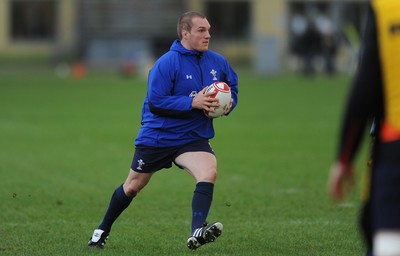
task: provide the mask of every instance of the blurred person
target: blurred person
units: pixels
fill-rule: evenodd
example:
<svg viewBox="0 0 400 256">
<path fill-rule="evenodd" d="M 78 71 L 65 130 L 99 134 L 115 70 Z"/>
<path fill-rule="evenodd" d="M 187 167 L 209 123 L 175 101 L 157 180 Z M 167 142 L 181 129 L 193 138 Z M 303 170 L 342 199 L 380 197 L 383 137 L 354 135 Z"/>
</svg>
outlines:
<svg viewBox="0 0 400 256">
<path fill-rule="evenodd" d="M 307 27 L 300 40 L 301 47 L 301 51 L 303 62 L 303 74 L 307 76 L 315 74 L 316 70 L 314 63 L 315 59 L 320 52 L 322 40 L 322 37 L 314 21 L 309 19 Z"/>
<path fill-rule="evenodd" d="M 148 183 L 154 173 L 164 168 L 171 168 L 173 163 L 190 174 L 196 182 L 192 202 L 192 218 L 190 234 L 187 240 L 187 247 L 193 250 L 207 243 L 212 242 L 221 234 L 224 225 L 220 222 L 206 223 L 212 200 L 217 173 L 217 160 L 209 140 L 214 137 L 213 120 L 207 117 L 203 112 L 208 111 L 214 112 L 212 106 L 219 106 L 218 100 L 210 97 L 214 93 L 205 93 L 207 86 L 217 81 L 224 81 L 231 87 L 232 99 L 224 115 L 229 114 L 237 104 L 238 82 L 237 75 L 228 62 L 222 55 L 208 49 L 210 41 L 210 25 L 207 19 L 203 14 L 196 12 L 187 12 L 180 17 L 177 25 L 178 39 L 173 42 L 170 50 L 157 60 L 149 73 L 148 82 L 148 91 L 143 104 L 141 126 L 135 141 L 135 151 L 129 173 L 125 182 L 114 191 L 107 210 L 102 221 L 88 242 L 89 247 L 104 248 L 113 224 L 120 215 L 130 204 L 132 200 Z"/>
<path fill-rule="evenodd" d="M 325 73 L 329 75 L 334 75 L 336 72 L 335 59 L 337 51 L 337 43 L 336 34 L 333 22 L 329 18 L 324 15 L 319 15 L 316 19 L 316 25 L 321 36 L 321 51 L 324 61 L 325 68 Z"/>
<path fill-rule="evenodd" d="M 291 48 L 291 50 L 295 57 L 299 65 L 303 65 L 304 61 L 304 48 L 303 41 L 302 39 L 306 30 L 308 25 L 306 19 L 303 15 L 299 14 L 294 14 L 291 20 L 290 26 L 292 35 Z"/>
<path fill-rule="evenodd" d="M 329 189 L 332 199 L 337 202 L 342 200 L 350 188 L 354 187 L 355 171 L 353 164 L 355 156 L 359 149 L 365 129 L 374 119 L 379 128 L 374 142 L 368 200 L 364 206 L 362 218 L 363 227 L 362 231 L 369 242 L 370 251 L 366 255 L 383 256 L 400 255 L 400 117 L 400 73 L 398 69 L 400 65 L 400 0 L 373 0 L 370 5 L 368 11 L 368 19 L 359 67 L 355 76 L 352 87 L 344 114 L 337 158 L 331 169 L 329 180 Z"/>
</svg>

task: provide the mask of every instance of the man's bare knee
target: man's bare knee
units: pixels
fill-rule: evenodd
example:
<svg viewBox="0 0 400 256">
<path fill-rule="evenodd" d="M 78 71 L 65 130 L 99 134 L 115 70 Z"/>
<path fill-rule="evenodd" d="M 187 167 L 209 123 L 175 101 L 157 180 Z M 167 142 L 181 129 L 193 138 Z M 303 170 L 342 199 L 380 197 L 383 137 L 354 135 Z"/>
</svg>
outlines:
<svg viewBox="0 0 400 256">
<path fill-rule="evenodd" d="M 127 183 L 125 182 L 123 186 L 124 192 L 128 197 L 132 197 L 136 196 L 139 192 L 139 191 L 141 191 L 136 188 L 135 187 L 132 183 Z"/>
<path fill-rule="evenodd" d="M 149 181 L 152 175 L 152 173 L 139 173 L 131 169 L 127 179 L 126 180 L 123 186 L 125 194 L 130 197 L 136 196 L 147 184 Z"/>
<path fill-rule="evenodd" d="M 198 172 L 193 173 L 193 175 L 196 179 L 197 182 L 204 182 L 215 183 L 217 178 L 217 173 L 215 169 L 206 171 Z"/>
</svg>

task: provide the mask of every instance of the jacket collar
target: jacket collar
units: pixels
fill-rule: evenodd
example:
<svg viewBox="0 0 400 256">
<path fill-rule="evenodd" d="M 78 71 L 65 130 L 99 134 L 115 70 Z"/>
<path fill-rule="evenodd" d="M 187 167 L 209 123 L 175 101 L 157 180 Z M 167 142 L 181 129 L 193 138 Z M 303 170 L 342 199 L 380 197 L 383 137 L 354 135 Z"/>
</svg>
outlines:
<svg viewBox="0 0 400 256">
<path fill-rule="evenodd" d="M 179 40 L 177 38 L 172 44 L 170 48 L 171 51 L 175 51 L 181 53 L 179 54 L 188 55 L 196 56 L 203 55 L 203 53 L 195 50 L 189 50 L 183 47 L 183 46 Z"/>
</svg>

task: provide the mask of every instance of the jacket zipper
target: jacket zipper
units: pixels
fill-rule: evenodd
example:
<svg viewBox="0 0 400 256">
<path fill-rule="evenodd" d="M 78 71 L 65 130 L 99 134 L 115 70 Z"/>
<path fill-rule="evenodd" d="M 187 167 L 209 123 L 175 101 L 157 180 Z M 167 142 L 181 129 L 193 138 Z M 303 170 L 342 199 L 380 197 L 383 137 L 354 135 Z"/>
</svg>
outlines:
<svg viewBox="0 0 400 256">
<path fill-rule="evenodd" d="M 197 63 L 199 67 L 200 71 L 201 85 L 203 88 L 204 84 L 202 70 L 200 63 L 201 57 L 202 57 L 202 53 L 198 52 L 197 55 Z"/>
</svg>

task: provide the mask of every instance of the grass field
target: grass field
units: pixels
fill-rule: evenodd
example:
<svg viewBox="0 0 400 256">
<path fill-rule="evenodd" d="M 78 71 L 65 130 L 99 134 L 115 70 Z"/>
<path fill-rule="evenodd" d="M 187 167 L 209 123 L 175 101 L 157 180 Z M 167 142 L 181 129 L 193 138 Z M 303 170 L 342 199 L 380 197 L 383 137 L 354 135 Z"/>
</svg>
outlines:
<svg viewBox="0 0 400 256">
<path fill-rule="evenodd" d="M 215 120 L 216 136 L 211 142 L 219 160 L 219 174 L 212 210 L 209 216 L 210 221 L 218 220 L 224 223 L 224 232 L 216 242 L 191 253 L 185 246 L 190 224 L 190 206 L 194 183 L 188 175 L 176 167 L 159 172 L 116 222 L 105 250 L 88 250 L 86 244 L 94 229 L 99 224 L 113 191 L 126 177 L 133 153 L 133 141 L 139 128 L 141 107 L 146 90 L 146 82 L 138 78 L 130 79 L 105 74 L 91 75 L 82 80 L 60 79 L 50 72 L 1 74 L 0 82 L 0 255 L 252 255 L 291 256 L 329 255 L 348 256 L 363 255 L 363 247 L 357 231 L 356 219 L 359 205 L 359 188 L 340 205 L 335 205 L 329 200 L 326 190 L 328 170 L 334 155 L 338 125 L 349 81 L 345 75 L 329 79 L 323 76 L 307 79 L 294 75 L 265 78 L 239 71 L 240 81 L 239 106 L 230 116 Z M 362 156 L 358 164 L 362 170 L 363 160 Z"/>
</svg>

